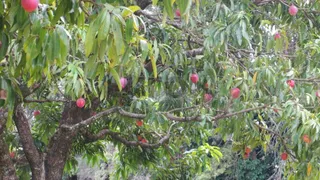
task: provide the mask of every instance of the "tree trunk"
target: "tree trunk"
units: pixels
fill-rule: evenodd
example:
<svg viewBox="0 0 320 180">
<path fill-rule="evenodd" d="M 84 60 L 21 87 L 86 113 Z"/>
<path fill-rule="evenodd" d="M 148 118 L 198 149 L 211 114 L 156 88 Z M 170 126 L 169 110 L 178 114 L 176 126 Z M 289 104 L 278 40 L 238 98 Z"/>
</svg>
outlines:
<svg viewBox="0 0 320 180">
<path fill-rule="evenodd" d="M 13 119 L 17 128 L 24 154 L 30 166 L 33 180 L 60 180 L 62 179 L 64 167 L 71 149 L 73 140 L 79 130 L 75 129 L 71 130 L 62 127 L 62 125 L 72 125 L 80 122 L 90 117 L 91 110 L 87 109 L 78 108 L 73 101 L 66 103 L 62 114 L 62 118 L 59 123 L 59 126 L 55 134 L 50 139 L 46 152 L 43 153 L 39 151 L 35 145 L 30 128 L 31 127 L 25 113 L 22 105 L 20 104 L 15 107 Z M 14 166 L 10 158 L 8 148 L 4 141 L 2 133 L 4 128 L 1 119 L 1 110 L 0 113 L 0 180 L 4 179 L 5 180 L 17 179 Z"/>
<path fill-rule="evenodd" d="M 25 116 L 23 107 L 21 105 L 17 105 L 15 109 L 14 118 L 15 124 L 18 130 L 20 141 L 22 145 L 24 153 L 28 161 L 31 168 L 32 174 L 32 179 L 35 180 L 43 180 L 44 178 L 44 164 L 42 158 L 42 154 L 40 154 L 34 143 L 34 141 L 32 135 L 27 117 Z"/>
<path fill-rule="evenodd" d="M 0 108 L 0 180 L 16 180 L 18 179 L 16 175 L 15 169 L 9 154 L 9 151 L 8 146 L 5 141 L 3 132 L 4 132 L 7 117 L 4 115 L 7 113 L 4 109 Z"/>
<path fill-rule="evenodd" d="M 90 117 L 90 110 L 80 108 L 76 107 L 75 103 L 70 102 L 65 104 L 64 110 L 62 114 L 62 119 L 61 119 L 59 128 L 51 139 L 48 146 L 48 150 L 45 161 L 46 180 L 61 180 L 63 175 L 63 170 L 70 151 L 72 147 L 72 143 L 74 138 L 77 134 L 78 130 L 70 130 L 60 127 L 63 125 L 72 125 Z"/>
<path fill-rule="evenodd" d="M 7 144 L 5 142 L 3 135 L 0 135 L 0 180 L 16 180 L 18 179 L 15 172 L 15 169 L 9 155 L 9 152 Z"/>
</svg>

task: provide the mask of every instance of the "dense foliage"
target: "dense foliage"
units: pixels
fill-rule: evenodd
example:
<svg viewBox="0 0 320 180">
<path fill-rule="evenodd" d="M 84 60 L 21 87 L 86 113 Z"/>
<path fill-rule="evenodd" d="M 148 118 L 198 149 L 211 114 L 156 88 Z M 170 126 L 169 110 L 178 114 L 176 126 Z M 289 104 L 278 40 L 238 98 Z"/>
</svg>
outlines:
<svg viewBox="0 0 320 180">
<path fill-rule="evenodd" d="M 212 166 L 211 157 L 218 162 L 223 156 L 218 147 L 207 143 L 209 137 L 217 134 L 226 142 L 232 142 L 232 149 L 244 159 L 249 158 L 252 149 L 260 148 L 266 153 L 275 151 L 278 159 L 283 152 L 288 153 L 288 159 L 284 160 L 281 172 L 283 178 L 297 179 L 308 178 L 320 179 L 319 166 L 319 102 L 320 94 L 319 90 L 320 74 L 318 61 L 320 46 L 318 33 L 320 4 L 314 0 L 169 0 L 41 0 L 39 5 L 37 0 L 5 0 L 0 2 L 0 175 L 5 179 L 30 179 L 61 179 L 63 175 L 74 174 L 77 170 L 77 156 L 82 156 L 90 164 L 97 164 L 102 160 L 107 162 L 105 144 L 112 142 L 117 149 L 114 177 L 126 178 L 142 165 L 154 170 L 153 179 L 189 179 Z M 264 165 L 257 161 L 249 166 Z"/>
</svg>

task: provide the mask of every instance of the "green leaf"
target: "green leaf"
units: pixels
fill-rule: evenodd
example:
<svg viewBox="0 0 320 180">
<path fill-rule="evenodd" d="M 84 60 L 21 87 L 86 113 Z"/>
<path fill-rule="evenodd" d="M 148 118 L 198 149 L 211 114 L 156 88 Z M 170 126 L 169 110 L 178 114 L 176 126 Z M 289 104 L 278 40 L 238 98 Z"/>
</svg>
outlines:
<svg viewBox="0 0 320 180">
<path fill-rule="evenodd" d="M 64 4 L 67 4 L 63 1 L 60 1 L 60 2 L 55 12 L 55 15 L 52 21 L 52 24 L 56 24 L 57 22 L 67 9 L 67 6 Z"/>
<path fill-rule="evenodd" d="M 107 42 L 112 44 L 109 44 L 108 55 L 110 67 L 116 67 L 114 66 L 118 65 L 119 61 L 119 57 L 116 52 L 116 47 L 113 39 L 108 39 L 109 42 Z"/>
<path fill-rule="evenodd" d="M 153 55 L 151 55 L 150 58 L 152 65 L 153 70 L 154 78 L 157 79 L 157 68 L 156 61 L 157 61 Z"/>
<path fill-rule="evenodd" d="M 109 69 L 111 74 L 115 80 L 118 86 L 120 92 L 121 90 L 122 92 L 122 87 L 120 82 L 120 78 L 117 72 L 114 68 L 110 67 L 110 69 Z"/>
<path fill-rule="evenodd" d="M 85 55 L 88 57 L 91 53 L 93 49 L 95 40 L 96 38 L 97 31 L 101 29 L 101 31 L 100 33 L 104 33 L 108 31 L 109 31 L 108 26 L 111 26 L 105 21 L 109 20 L 107 16 L 108 13 L 110 15 L 106 8 L 104 8 L 100 13 L 97 18 L 90 23 L 88 31 L 86 35 L 85 42 Z M 100 35 L 100 40 L 102 41 L 107 35 L 107 33 L 105 34 Z M 107 28 L 103 30 L 102 30 L 102 28 Z"/>
<path fill-rule="evenodd" d="M 148 46 L 148 42 L 145 40 L 140 40 L 140 44 L 142 52 L 142 57 L 141 58 L 143 61 L 147 58 L 149 50 Z"/>
<path fill-rule="evenodd" d="M 0 33 L 0 40 L 2 44 L 0 50 L 0 60 L 1 62 L 2 58 L 3 60 L 7 52 L 9 44 L 9 37 L 4 33 Z"/>
<path fill-rule="evenodd" d="M 242 45 L 242 32 L 240 28 L 237 28 L 236 33 L 237 41 L 240 46 Z"/>
<path fill-rule="evenodd" d="M 131 43 L 130 42 L 132 38 L 133 28 L 133 19 L 128 19 L 126 22 L 126 30 L 125 28 L 126 41 L 127 43 Z"/>
<path fill-rule="evenodd" d="M 93 48 L 93 44 L 95 39 L 96 32 L 98 28 L 94 20 L 91 24 L 90 23 L 89 29 L 86 35 L 85 42 L 85 55 L 88 57 L 91 53 Z"/>
<path fill-rule="evenodd" d="M 126 49 L 125 54 L 122 56 L 121 63 L 126 64 L 128 62 L 130 53 L 131 53 L 132 49 L 133 48 L 129 47 L 127 48 Z"/>
<path fill-rule="evenodd" d="M 124 9 L 123 13 L 122 11 L 122 17 L 124 17 L 124 18 L 129 16 L 133 14 L 135 12 L 141 9 L 139 6 L 130 6 L 128 7 L 126 8 L 128 9 Z"/>
<path fill-rule="evenodd" d="M 152 4 L 155 6 L 156 4 L 157 6 L 158 0 L 152 0 Z"/>
<path fill-rule="evenodd" d="M 56 27 L 56 31 L 59 37 L 60 41 L 60 53 L 61 65 L 64 64 L 65 64 L 66 58 L 69 52 L 69 42 L 71 38 L 72 40 L 71 36 L 67 30 L 63 27 L 59 25 L 57 26 Z"/>
<path fill-rule="evenodd" d="M 96 70 L 98 65 L 98 63 L 96 63 L 96 58 L 98 57 L 94 56 L 91 56 L 87 62 L 86 61 L 85 68 L 85 75 L 90 79 L 94 79 L 96 74 Z"/>
<path fill-rule="evenodd" d="M 124 52 L 125 48 L 122 34 L 122 30 L 119 23 L 117 21 L 113 21 L 113 27 L 112 31 L 113 29 L 114 39 L 114 43 L 116 47 L 116 51 L 117 55 L 122 55 Z"/>
<path fill-rule="evenodd" d="M 29 36 L 25 42 L 23 48 L 26 54 L 26 61 L 31 64 L 31 62 L 30 61 L 34 59 L 39 55 L 40 51 L 36 46 L 37 44 L 37 40 L 35 36 Z"/>
<path fill-rule="evenodd" d="M 3 3 L 5 2 L 0 2 L 0 14 L 2 15 L 4 12 L 4 4 Z"/>
<path fill-rule="evenodd" d="M 60 39 L 58 33 L 55 31 L 54 31 L 50 33 L 49 36 L 46 48 L 46 52 L 47 60 L 52 64 L 56 58 L 59 58 L 60 54 Z M 60 66 L 62 64 L 58 61 L 57 61 Z"/>
<path fill-rule="evenodd" d="M 98 36 L 98 44 L 102 43 L 100 42 L 106 39 L 109 33 L 111 22 L 111 14 L 108 12 L 106 12 L 106 16 L 105 17 L 102 21 L 102 23 L 99 29 Z"/>
<path fill-rule="evenodd" d="M 164 6 L 165 10 L 171 19 L 175 18 L 174 17 L 174 15 L 172 7 L 171 0 L 164 0 Z"/>
<path fill-rule="evenodd" d="M 188 11 L 189 11 L 190 8 L 192 4 L 192 0 L 176 0 L 176 2 L 180 11 L 181 15 L 183 15 Z"/>
</svg>

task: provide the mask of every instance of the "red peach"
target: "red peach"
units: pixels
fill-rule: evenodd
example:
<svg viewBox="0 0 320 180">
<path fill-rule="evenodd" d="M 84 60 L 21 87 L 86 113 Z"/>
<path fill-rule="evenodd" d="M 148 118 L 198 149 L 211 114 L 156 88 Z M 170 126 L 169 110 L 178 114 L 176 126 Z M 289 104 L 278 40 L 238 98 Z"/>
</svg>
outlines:
<svg viewBox="0 0 320 180">
<path fill-rule="evenodd" d="M 211 101 L 213 98 L 211 94 L 206 93 L 205 95 L 204 93 L 204 101 L 207 102 Z"/>
<path fill-rule="evenodd" d="M 312 143 L 311 142 L 311 140 L 308 135 L 304 134 L 306 135 L 303 135 L 303 141 L 308 144 Z"/>
<path fill-rule="evenodd" d="M 40 111 L 39 110 L 35 110 L 33 113 L 34 117 L 37 117 L 35 116 L 40 115 Z"/>
<path fill-rule="evenodd" d="M 320 90 L 317 90 L 316 93 L 316 97 L 320 98 Z"/>
<path fill-rule="evenodd" d="M 39 0 L 21 0 L 21 6 L 26 10 L 24 11 L 31 12 L 32 12 L 37 9 L 39 2 Z"/>
<path fill-rule="evenodd" d="M 7 97 L 7 93 L 6 90 L 1 89 L 0 92 L 0 99 L 4 99 L 4 101 Z"/>
<path fill-rule="evenodd" d="M 136 120 L 136 124 L 139 128 L 140 127 L 143 125 L 143 120 Z"/>
<path fill-rule="evenodd" d="M 140 135 L 137 136 L 138 141 L 140 141 L 144 138 Z"/>
<path fill-rule="evenodd" d="M 195 84 L 199 81 L 199 77 L 198 74 L 195 73 L 190 76 L 190 80 Z"/>
<path fill-rule="evenodd" d="M 76 102 L 77 107 L 82 108 L 85 106 L 85 99 L 83 98 L 79 98 Z"/>
<path fill-rule="evenodd" d="M 251 150 L 251 148 L 247 147 L 245 149 L 245 153 L 250 154 Z"/>
<path fill-rule="evenodd" d="M 120 82 L 122 89 L 125 88 L 128 82 L 126 78 L 122 77 L 120 78 Z"/>
<path fill-rule="evenodd" d="M 281 36 L 279 32 L 277 32 L 274 36 L 275 41 L 276 40 L 280 38 L 281 38 Z"/>
<path fill-rule="evenodd" d="M 298 10 L 298 8 L 294 5 L 292 4 L 289 8 L 289 13 L 291 16 L 295 16 L 297 14 Z"/>
<path fill-rule="evenodd" d="M 181 15 L 180 10 L 178 8 L 175 12 L 176 16 L 180 17 Z"/>
<path fill-rule="evenodd" d="M 240 97 L 240 89 L 238 88 L 233 88 L 233 90 L 232 88 L 230 92 L 233 99 L 236 99 Z"/>
<path fill-rule="evenodd" d="M 10 152 L 9 156 L 12 158 L 16 157 L 15 156 L 15 153 L 14 152 Z"/>
<path fill-rule="evenodd" d="M 294 88 L 295 84 L 295 81 L 293 80 L 287 80 L 287 84 L 292 88 Z"/>
<path fill-rule="evenodd" d="M 285 152 L 284 151 L 281 155 L 281 159 L 283 160 L 287 160 L 288 156 L 289 155 Z"/>
</svg>

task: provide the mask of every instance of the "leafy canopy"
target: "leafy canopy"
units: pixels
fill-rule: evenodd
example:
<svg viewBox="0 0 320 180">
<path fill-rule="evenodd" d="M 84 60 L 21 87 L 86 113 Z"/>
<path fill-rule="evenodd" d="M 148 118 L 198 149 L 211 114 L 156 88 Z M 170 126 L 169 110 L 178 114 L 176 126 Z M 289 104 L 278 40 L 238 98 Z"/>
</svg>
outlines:
<svg viewBox="0 0 320 180">
<path fill-rule="evenodd" d="M 203 167 L 210 167 L 210 162 L 206 160 L 208 152 L 218 160 L 222 156 L 217 147 L 206 144 L 207 138 L 215 133 L 220 135 L 225 140 L 232 140 L 234 150 L 244 154 L 245 147 L 262 147 L 265 151 L 274 150 L 289 153 L 285 175 L 293 179 L 304 177 L 318 177 L 319 137 L 319 100 L 315 95 L 320 77 L 318 60 L 319 44 L 319 23 L 320 4 L 315 1 L 275 1 L 269 0 L 257 1 L 245 0 L 241 1 L 227 0 L 174 0 L 152 1 L 154 7 L 143 9 L 136 4 L 142 1 L 124 0 L 81 0 L 77 1 L 43 0 L 35 12 L 28 13 L 20 6 L 20 0 L 0 1 L 0 76 L 0 88 L 5 90 L 7 94 L 5 100 L 1 99 L 1 106 L 9 107 L 8 136 L 13 128 L 11 120 L 16 103 L 30 100 L 25 109 L 40 109 L 42 113 L 32 121 L 32 132 L 38 149 L 44 151 L 59 126 L 64 101 L 73 101 L 81 97 L 85 98 L 87 103 L 85 109 L 99 113 L 85 126 L 85 133 L 78 133 L 65 168 L 70 173 L 76 162 L 73 158 L 78 154 L 82 154 L 91 162 L 97 163 L 100 158 L 104 159 L 104 143 L 111 140 L 119 150 L 118 155 L 119 163 L 117 175 L 126 176 L 141 164 L 157 169 L 161 176 L 174 174 L 174 161 L 190 165 L 195 172 L 201 172 Z M 87 132 L 97 134 L 102 133 L 104 138 L 88 143 L 86 136 Z M 289 14 L 288 9 L 291 4 L 297 5 L 299 11 L 294 17 Z M 241 90 L 240 98 L 231 98 L 230 90 L 236 87 Z M 200 81 L 195 84 L 190 81 L 191 73 L 197 73 Z M 21 86 L 36 90 L 28 97 L 24 97 L 25 91 Z M 192 142 L 202 146 L 188 151 L 182 149 L 190 147 Z M 54 101 L 43 104 L 34 104 L 34 99 Z M 120 80 L 121 76 L 128 79 L 127 87 L 123 87 Z M 213 99 L 208 102 L 204 100 L 205 93 L 213 95 Z M 134 123 L 138 119 L 143 119 L 143 126 L 139 127 Z M 303 135 L 309 135 L 311 143 L 304 142 Z M 287 80 L 294 80 L 295 86 L 291 87 L 287 84 Z M 138 136 L 145 138 L 149 143 L 140 143 Z M 181 17 L 175 14 L 176 9 L 180 10 Z M 67 128 L 79 128 L 77 123 Z M 10 148 L 17 149 L 18 145 L 13 143 Z M 280 38 L 273 38 L 276 33 L 280 33 Z M 181 159 L 176 160 L 176 155 L 181 155 Z"/>
</svg>

